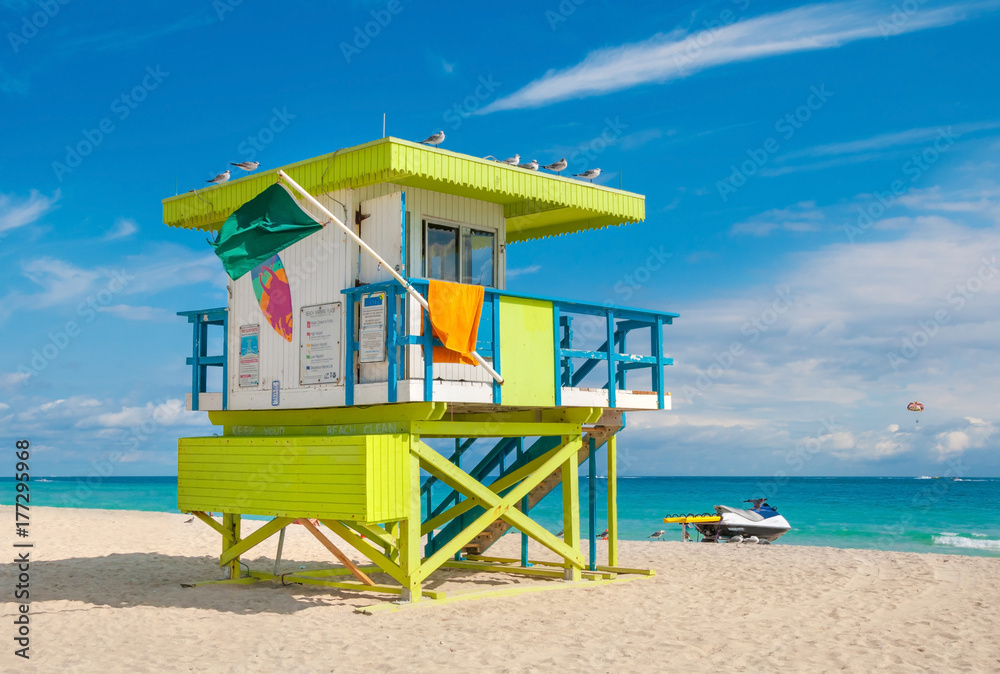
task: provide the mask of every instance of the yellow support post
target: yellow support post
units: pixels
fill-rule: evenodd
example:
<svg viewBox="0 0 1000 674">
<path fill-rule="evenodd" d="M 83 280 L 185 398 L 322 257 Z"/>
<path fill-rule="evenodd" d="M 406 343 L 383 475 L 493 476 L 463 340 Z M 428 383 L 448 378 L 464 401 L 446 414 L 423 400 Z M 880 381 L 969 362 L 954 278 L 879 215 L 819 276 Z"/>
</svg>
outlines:
<svg viewBox="0 0 1000 674">
<path fill-rule="evenodd" d="M 575 551 L 579 551 L 580 541 L 579 510 L 579 476 L 578 457 L 576 451 L 562 464 L 561 471 L 563 497 L 564 543 Z M 579 581 L 581 577 L 580 568 L 567 561 L 564 564 L 564 579 L 571 581 Z M 572 438 L 564 435 L 562 443 L 567 444 L 571 442 Z"/>
<path fill-rule="evenodd" d="M 616 445 L 617 433 L 609 437 L 607 441 L 607 473 L 608 523 L 608 566 L 617 566 L 618 555 L 617 522 L 617 484 Z"/>
<path fill-rule="evenodd" d="M 386 530 L 396 541 L 396 546 L 389 551 L 388 558 L 391 561 L 398 564 L 400 556 L 399 551 L 399 542 L 401 534 L 401 524 L 398 520 L 393 522 L 387 523 Z"/>
<path fill-rule="evenodd" d="M 241 515 L 237 513 L 223 513 L 223 528 L 225 532 L 223 535 L 223 556 L 231 548 L 237 545 L 240 541 Z M 240 578 L 240 565 L 239 557 L 238 555 L 224 565 L 229 567 L 229 575 L 230 579 L 235 580 Z"/>
<path fill-rule="evenodd" d="M 399 552 L 399 564 L 406 581 L 400 599 L 405 602 L 415 602 L 421 598 L 421 583 L 415 576 L 421 565 L 421 513 L 422 501 L 420 491 L 420 461 L 418 456 L 412 452 L 412 446 L 419 442 L 419 438 L 411 437 L 411 453 L 409 457 L 409 474 L 408 487 L 410 503 L 409 516 L 400 523 Z"/>
</svg>

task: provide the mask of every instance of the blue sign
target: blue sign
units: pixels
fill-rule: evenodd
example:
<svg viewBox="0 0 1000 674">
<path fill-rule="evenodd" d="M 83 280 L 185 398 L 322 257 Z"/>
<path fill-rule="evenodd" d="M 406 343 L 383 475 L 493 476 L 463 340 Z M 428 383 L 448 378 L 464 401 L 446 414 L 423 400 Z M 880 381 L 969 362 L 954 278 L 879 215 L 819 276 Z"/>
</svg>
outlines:
<svg viewBox="0 0 1000 674">
<path fill-rule="evenodd" d="M 280 380 L 272 380 L 271 402 L 272 406 L 278 406 L 280 403 Z"/>
</svg>

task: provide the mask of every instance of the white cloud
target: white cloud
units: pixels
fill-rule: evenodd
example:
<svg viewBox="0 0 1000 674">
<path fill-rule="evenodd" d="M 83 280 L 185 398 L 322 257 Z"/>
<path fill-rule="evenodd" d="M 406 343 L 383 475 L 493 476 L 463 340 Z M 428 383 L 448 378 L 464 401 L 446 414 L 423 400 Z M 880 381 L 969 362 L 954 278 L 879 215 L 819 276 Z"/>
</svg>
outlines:
<svg viewBox="0 0 1000 674">
<path fill-rule="evenodd" d="M 185 425 L 205 425 L 206 421 L 202 413 L 186 411 L 184 403 L 181 399 L 169 399 L 162 403 L 155 404 L 150 402 L 143 406 L 123 406 L 119 412 L 104 413 L 82 420 L 78 423 L 79 427 L 129 428 L 139 426 L 146 422 L 152 422 L 158 425 L 166 426 Z"/>
<path fill-rule="evenodd" d="M 80 416 L 92 414 L 95 408 L 102 404 L 99 400 L 83 396 L 75 396 L 68 398 L 52 400 L 37 404 L 18 413 L 18 419 L 23 422 L 38 421 L 48 422 Z"/>
<path fill-rule="evenodd" d="M 525 275 L 536 273 L 541 270 L 541 265 L 534 264 L 536 265 L 530 265 L 526 267 L 510 269 L 506 270 L 506 278 L 509 279 Z"/>
<path fill-rule="evenodd" d="M 112 240 L 126 238 L 135 233 L 138 229 L 137 223 L 133 220 L 129 218 L 120 218 L 116 220 L 113 228 L 106 233 L 104 237 L 105 240 Z"/>
<path fill-rule="evenodd" d="M 49 197 L 44 196 L 37 190 L 32 190 L 28 198 L 20 201 L 10 194 L 0 194 L 0 235 L 4 232 L 31 224 L 53 209 L 61 197 L 61 193 L 58 189 Z"/>
<path fill-rule="evenodd" d="M 975 417 L 966 417 L 967 424 L 964 428 L 942 432 L 936 435 L 937 443 L 934 448 L 943 460 L 962 454 L 968 449 L 985 447 L 989 439 L 997 433 L 998 429 L 994 424 Z"/>
<path fill-rule="evenodd" d="M 27 380 L 31 375 L 27 372 L 17 372 L 15 373 L 6 373 L 0 374 L 0 387 L 5 388 L 11 388 Z"/>
<path fill-rule="evenodd" d="M 731 234 L 735 235 L 746 234 L 756 236 L 766 236 L 775 231 L 804 232 L 813 232 L 822 230 L 825 217 L 813 201 L 805 201 L 790 207 L 770 210 L 734 225 L 731 230 Z"/>
<path fill-rule="evenodd" d="M 481 114 L 504 110 L 538 107 L 565 100 L 605 94 L 645 84 L 669 82 L 714 67 L 792 53 L 834 48 L 853 42 L 954 24 L 968 19 L 972 13 L 995 9 L 997 2 L 971 2 L 936 8 L 921 8 L 898 27 L 890 22 L 891 9 L 871 2 L 847 2 L 809 5 L 738 21 L 720 28 L 691 33 L 679 30 L 658 34 L 641 42 L 606 48 L 591 52 L 580 64 L 561 70 L 551 70 L 539 79 L 484 108 Z"/>
<path fill-rule="evenodd" d="M 146 321 L 169 322 L 177 319 L 176 313 L 163 308 L 147 306 L 135 306 L 123 304 L 105 306 L 100 309 L 102 313 L 109 313 L 127 320 L 140 321 Z"/>
<path fill-rule="evenodd" d="M 666 442 L 671 446 L 725 459 L 727 447 L 739 450 L 733 464 L 746 475 L 785 464 L 786 456 L 806 474 L 871 471 L 931 471 L 940 460 L 996 441 L 995 426 L 1000 426 L 1000 404 L 982 392 L 993 390 L 1000 375 L 1000 346 L 995 337 L 1000 329 L 1000 215 L 994 208 L 1000 175 L 995 183 L 928 188 L 900 206 L 899 222 L 875 235 L 773 258 L 772 286 L 734 286 L 727 295 L 686 305 L 672 301 L 659 307 L 682 314 L 664 333 L 675 365 L 666 371 L 675 411 L 628 423 L 649 442 Z M 848 208 L 842 203 L 827 206 L 806 202 L 751 217 L 746 222 L 769 224 L 772 232 L 783 222 L 840 223 Z M 794 454 L 805 438 L 812 438 L 819 450 L 804 457 Z M 918 418 L 905 410 L 911 400 L 925 401 L 928 412 Z M 683 473 L 704 474 L 673 455 Z M 985 423 L 943 421 L 965 417 L 981 418 Z M 946 203 L 949 210 L 936 214 L 931 209 Z M 758 459 L 767 453 L 777 458 L 767 463 Z"/>
</svg>

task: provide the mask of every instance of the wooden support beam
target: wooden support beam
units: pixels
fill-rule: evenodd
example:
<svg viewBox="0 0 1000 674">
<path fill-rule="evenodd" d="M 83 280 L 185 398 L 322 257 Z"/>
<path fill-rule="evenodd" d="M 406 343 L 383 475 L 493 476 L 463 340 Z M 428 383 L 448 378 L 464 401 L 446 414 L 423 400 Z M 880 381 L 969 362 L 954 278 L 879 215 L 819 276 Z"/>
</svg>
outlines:
<svg viewBox="0 0 1000 674">
<path fill-rule="evenodd" d="M 563 525 L 565 545 L 579 552 L 580 539 L 579 512 L 579 474 L 578 458 L 575 453 L 565 461 L 562 466 Z M 567 562 L 565 566 L 565 580 L 575 581 L 580 579 L 580 569 Z M 613 379 L 610 386 L 614 386 Z"/>
<path fill-rule="evenodd" d="M 422 444 L 417 436 L 411 436 L 411 454 L 409 458 L 409 470 L 408 491 L 410 499 L 409 517 L 400 524 L 399 566 L 403 577 L 402 583 L 405 588 L 400 598 L 404 601 L 416 602 L 421 598 L 421 580 L 417 573 L 421 565 L 421 528 L 420 461 L 412 452 L 413 445 Z"/>
<path fill-rule="evenodd" d="M 603 565 L 597 565 L 597 571 L 617 574 L 628 575 L 656 576 L 655 570 L 633 568 Z M 467 559 L 471 561 L 477 561 L 516 564 L 520 563 L 519 559 L 513 558 L 478 555 L 468 555 Z M 540 566 L 559 567 L 563 566 L 562 562 L 543 560 L 530 560 L 531 564 Z"/>
<path fill-rule="evenodd" d="M 369 543 L 352 531 L 343 522 L 332 520 L 320 520 L 324 524 L 353 547 L 377 565 L 380 570 L 388 574 L 402 585 L 406 585 L 406 578 L 399 566 Z"/>
<path fill-rule="evenodd" d="M 230 579 L 235 580 L 240 578 L 239 556 L 240 552 L 238 550 L 234 556 L 227 557 L 227 551 L 235 548 L 240 545 L 240 533 L 241 515 L 237 513 L 223 513 L 223 552 L 220 566 L 228 566 Z"/>
<path fill-rule="evenodd" d="M 618 529 L 617 506 L 617 434 L 609 436 L 607 443 L 607 489 L 608 511 L 608 565 L 612 567 L 616 566 L 618 562 Z"/>
<path fill-rule="evenodd" d="M 410 424 L 412 433 L 428 437 L 511 437 L 556 436 L 580 433 L 581 423 L 496 423 L 445 421 L 415 421 Z"/>
<path fill-rule="evenodd" d="M 478 518 L 422 564 L 418 575 L 423 578 L 437 568 L 450 556 L 462 548 L 489 524 L 501 518 L 566 559 L 567 566 L 579 570 L 584 564 L 582 555 L 577 547 L 571 547 L 554 536 L 543 527 L 515 508 L 515 504 L 555 470 L 560 464 L 575 463 L 582 442 L 579 436 L 568 436 L 563 438 L 563 444 L 536 460 L 536 472 L 526 477 L 502 499 L 493 489 L 501 489 L 503 482 L 499 480 L 488 487 L 473 478 L 423 442 L 419 441 L 411 443 L 411 451 L 418 457 L 423 468 L 463 494 L 486 511 Z"/>
<path fill-rule="evenodd" d="M 437 516 L 428 520 L 421 525 L 421 535 L 426 535 L 437 528 L 467 512 L 477 505 L 476 501 L 464 500 L 446 510 Z"/>
<path fill-rule="evenodd" d="M 374 586 L 375 584 L 361 569 L 342 552 L 307 519 L 301 518 L 296 521 L 303 526 L 346 567 L 351 570 L 352 575 L 353 575 L 366 586 Z"/>
<path fill-rule="evenodd" d="M 224 566 L 233 562 L 237 562 L 240 555 L 262 542 L 295 520 L 291 518 L 281 517 L 277 517 L 264 524 L 261 528 L 249 535 L 246 539 L 240 540 L 226 548 L 220 558 L 219 566 Z"/>
<path fill-rule="evenodd" d="M 214 425 L 229 427 L 236 425 L 245 426 L 283 426 L 287 427 L 340 425 L 379 422 L 383 423 L 441 419 L 447 411 L 447 403 L 437 402 L 411 402 L 382 406 L 273 410 L 262 416 L 258 411 L 246 410 L 209 411 L 210 419 Z M 267 424 L 260 424 L 263 417 L 267 419 Z"/>
<path fill-rule="evenodd" d="M 329 587 L 360 592 L 377 592 L 400 595 L 403 589 L 395 586 L 377 584 L 373 585 L 365 585 L 360 583 L 333 581 L 318 577 L 314 577 L 317 572 L 302 571 L 297 574 L 286 574 L 282 576 L 273 576 L 265 573 L 251 572 L 254 581 L 263 580 L 282 581 L 286 583 L 290 582 L 299 584 Z M 435 591 L 428 591 L 424 593 L 431 599 L 442 599 L 447 596 L 445 592 Z"/>
<path fill-rule="evenodd" d="M 206 513 L 199 511 L 192 511 L 191 514 L 207 524 L 225 537 L 228 533 L 224 527 Z"/>
<path fill-rule="evenodd" d="M 355 521 L 343 521 L 344 525 L 352 529 L 360 535 L 364 536 L 376 542 L 388 554 L 392 548 L 398 547 L 398 539 L 384 529 L 378 526 Z"/>
</svg>

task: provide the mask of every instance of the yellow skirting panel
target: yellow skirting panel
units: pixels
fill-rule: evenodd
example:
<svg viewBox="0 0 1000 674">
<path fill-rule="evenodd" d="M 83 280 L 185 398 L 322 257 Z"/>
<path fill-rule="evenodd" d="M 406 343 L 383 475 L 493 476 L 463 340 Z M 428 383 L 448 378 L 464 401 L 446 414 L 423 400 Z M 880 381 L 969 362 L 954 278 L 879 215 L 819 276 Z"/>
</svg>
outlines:
<svg viewBox="0 0 1000 674">
<path fill-rule="evenodd" d="M 178 449 L 178 508 L 183 511 L 227 512 L 282 517 L 304 517 L 377 523 L 407 518 L 410 512 L 408 475 L 409 455 L 409 434 L 396 435 L 263 437 L 209 437 L 180 439 Z"/>
</svg>

